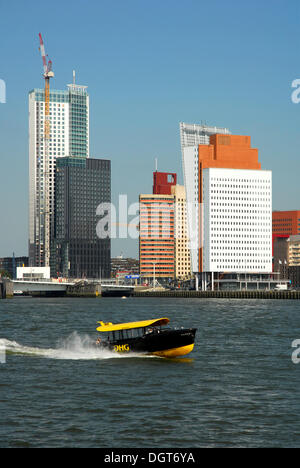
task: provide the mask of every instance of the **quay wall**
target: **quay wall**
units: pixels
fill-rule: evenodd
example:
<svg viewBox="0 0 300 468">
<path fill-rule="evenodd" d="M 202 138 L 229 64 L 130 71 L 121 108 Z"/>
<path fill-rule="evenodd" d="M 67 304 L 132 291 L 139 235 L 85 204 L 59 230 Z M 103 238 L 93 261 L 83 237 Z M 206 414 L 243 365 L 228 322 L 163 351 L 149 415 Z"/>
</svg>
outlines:
<svg viewBox="0 0 300 468">
<path fill-rule="evenodd" d="M 231 291 L 194 291 L 178 290 L 174 291 L 168 290 L 145 291 L 137 289 L 133 293 L 133 297 L 157 297 L 161 298 L 165 297 L 170 298 L 213 298 L 236 299 L 265 299 L 300 300 L 300 291 L 278 291 L 274 290 L 270 291 L 257 290 Z M 101 286 L 96 284 L 83 284 L 81 285 L 68 286 L 65 294 L 69 297 L 101 297 Z M 10 280 L 2 279 L 0 282 L 0 299 L 13 298 L 13 284 Z"/>
<path fill-rule="evenodd" d="M 13 284 L 10 280 L 2 279 L 4 280 L 0 280 L 0 299 L 7 299 L 12 298 L 14 294 L 13 289 Z"/>
<path fill-rule="evenodd" d="M 210 298 L 245 299 L 281 299 L 300 300 L 300 291 L 274 291 L 276 290 L 268 291 L 257 290 L 239 291 L 192 291 L 179 290 L 175 291 L 134 291 L 134 297 L 152 297 L 185 298 Z"/>
<path fill-rule="evenodd" d="M 83 284 L 85 285 L 80 285 L 68 286 L 67 288 L 66 295 L 69 297 L 97 297 L 101 296 L 101 285 L 89 284 Z"/>
</svg>

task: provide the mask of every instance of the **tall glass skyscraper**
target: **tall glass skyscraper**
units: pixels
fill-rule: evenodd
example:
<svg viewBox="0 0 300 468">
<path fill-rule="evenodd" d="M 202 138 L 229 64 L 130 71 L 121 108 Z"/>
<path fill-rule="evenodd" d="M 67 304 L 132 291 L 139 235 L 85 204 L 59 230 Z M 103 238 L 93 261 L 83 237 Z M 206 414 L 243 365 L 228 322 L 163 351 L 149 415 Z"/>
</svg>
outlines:
<svg viewBox="0 0 300 468">
<path fill-rule="evenodd" d="M 45 142 L 44 138 L 45 118 L 45 93 L 43 89 L 33 89 L 29 94 L 29 266 L 50 266 L 50 252 L 45 251 L 45 236 L 52 238 L 54 233 L 54 209 L 55 175 L 56 162 L 59 157 L 74 156 L 85 158 L 89 158 L 89 97 L 86 86 L 82 86 L 74 84 L 68 85 L 68 90 L 50 90 L 50 117 L 49 166 L 49 173 L 46 174 L 45 165 Z M 51 232 L 45 233 L 45 199 L 49 200 L 50 224 L 47 228 Z M 47 184 L 49 192 L 46 198 L 45 193 L 45 177 L 47 177 Z"/>
<path fill-rule="evenodd" d="M 97 215 L 97 207 L 101 204 L 109 204 L 111 200 L 111 164 L 110 160 L 76 157 L 57 158 L 55 198 L 55 216 L 54 239 L 52 239 L 51 276 L 61 276 L 75 278 L 110 278 L 111 242 L 109 232 L 100 239 L 97 235 L 97 224 L 100 219 Z"/>
</svg>

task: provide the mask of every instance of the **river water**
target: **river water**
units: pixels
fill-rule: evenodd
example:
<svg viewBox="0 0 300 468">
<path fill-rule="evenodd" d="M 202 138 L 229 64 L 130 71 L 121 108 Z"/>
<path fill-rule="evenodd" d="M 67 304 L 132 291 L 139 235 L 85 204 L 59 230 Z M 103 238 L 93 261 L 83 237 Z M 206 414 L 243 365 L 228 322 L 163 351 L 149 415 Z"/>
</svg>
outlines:
<svg viewBox="0 0 300 468">
<path fill-rule="evenodd" d="M 251 447 L 300 447 L 300 365 L 292 363 L 292 342 L 300 337 L 300 302 L 292 301 L 150 298 L 119 298 L 85 299 L 54 298 L 50 299 L 17 298 L 0 302 L 0 447 L 100 447 L 104 448 Z M 187 358 L 175 360 L 134 355 L 122 356 L 94 349 L 92 343 L 97 337 L 96 327 L 99 320 L 119 322 L 165 317 L 169 317 L 173 326 L 198 327 L 195 349 Z"/>
</svg>

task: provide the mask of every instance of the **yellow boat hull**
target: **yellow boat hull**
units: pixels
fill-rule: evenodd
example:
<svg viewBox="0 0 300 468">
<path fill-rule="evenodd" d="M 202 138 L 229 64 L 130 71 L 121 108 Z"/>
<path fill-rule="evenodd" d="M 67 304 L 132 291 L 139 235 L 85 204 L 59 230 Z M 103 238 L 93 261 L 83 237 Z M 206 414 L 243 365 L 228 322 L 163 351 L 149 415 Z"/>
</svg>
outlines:
<svg viewBox="0 0 300 468">
<path fill-rule="evenodd" d="M 152 353 L 151 354 L 162 357 L 173 358 L 181 356 L 184 356 L 192 352 L 194 348 L 194 344 L 190 344 L 190 345 L 170 349 L 161 351 L 156 351 Z"/>
</svg>

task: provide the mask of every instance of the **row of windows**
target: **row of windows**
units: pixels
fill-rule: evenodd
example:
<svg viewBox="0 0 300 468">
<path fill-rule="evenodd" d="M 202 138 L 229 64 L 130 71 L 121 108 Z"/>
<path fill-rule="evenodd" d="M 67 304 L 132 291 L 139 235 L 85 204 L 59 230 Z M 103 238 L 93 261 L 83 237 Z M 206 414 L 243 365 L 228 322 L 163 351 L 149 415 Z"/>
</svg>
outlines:
<svg viewBox="0 0 300 468">
<path fill-rule="evenodd" d="M 249 232 L 247 233 L 254 233 L 256 232 L 261 234 L 264 233 L 271 233 L 271 230 L 269 229 L 257 229 L 254 227 L 248 227 L 248 229 L 235 227 L 236 228 L 228 228 L 222 227 L 224 228 L 213 228 L 211 229 L 217 232 L 213 233 L 212 231 L 211 235 L 214 236 L 218 236 L 222 231 L 222 236 L 224 232 L 232 233 L 245 232 L 246 235 L 247 231 Z"/>
<path fill-rule="evenodd" d="M 264 264 L 259 265 L 255 264 L 256 265 L 248 264 L 237 264 L 239 265 L 231 264 L 221 264 L 223 265 L 217 264 L 214 268 L 218 271 L 225 271 L 235 269 L 240 270 L 238 269 L 247 270 L 252 270 L 254 271 L 261 270 L 265 271 L 267 268 L 268 267 Z"/>
<path fill-rule="evenodd" d="M 225 182 L 244 183 L 242 184 L 248 183 L 249 185 L 249 179 L 243 179 L 231 178 L 227 178 L 211 177 L 211 181 L 220 182 Z M 250 181 L 252 185 L 254 183 L 266 184 L 270 185 L 271 182 L 267 180 L 257 179 L 252 179 L 252 177 Z"/>
<path fill-rule="evenodd" d="M 257 208 L 261 208 L 259 212 L 263 212 L 267 214 L 271 213 L 270 212 L 271 205 L 267 204 L 255 204 L 241 203 L 243 202 L 237 203 L 231 203 L 213 202 L 212 201 L 211 206 L 216 207 L 227 207 L 227 210 L 229 210 L 229 207 L 233 207 L 240 208 L 235 210 L 231 210 L 229 211 L 238 212 L 243 211 L 249 213 L 255 213 L 258 211 L 256 210 L 245 210 L 245 208 Z M 213 212 L 215 212 L 222 211 L 215 208 L 210 209 Z M 268 210 L 265 208 L 269 208 Z M 243 210 L 240 209 L 244 208 Z M 271 215 L 270 218 L 271 220 Z"/>
<path fill-rule="evenodd" d="M 247 191 L 230 190 L 211 190 L 210 194 L 219 194 L 217 195 L 224 194 L 232 195 L 234 194 L 238 195 L 251 196 L 252 199 L 253 195 L 259 195 L 260 197 L 264 196 L 270 198 L 271 192 L 267 191 L 255 191 L 251 190 L 251 192 Z"/>
</svg>

